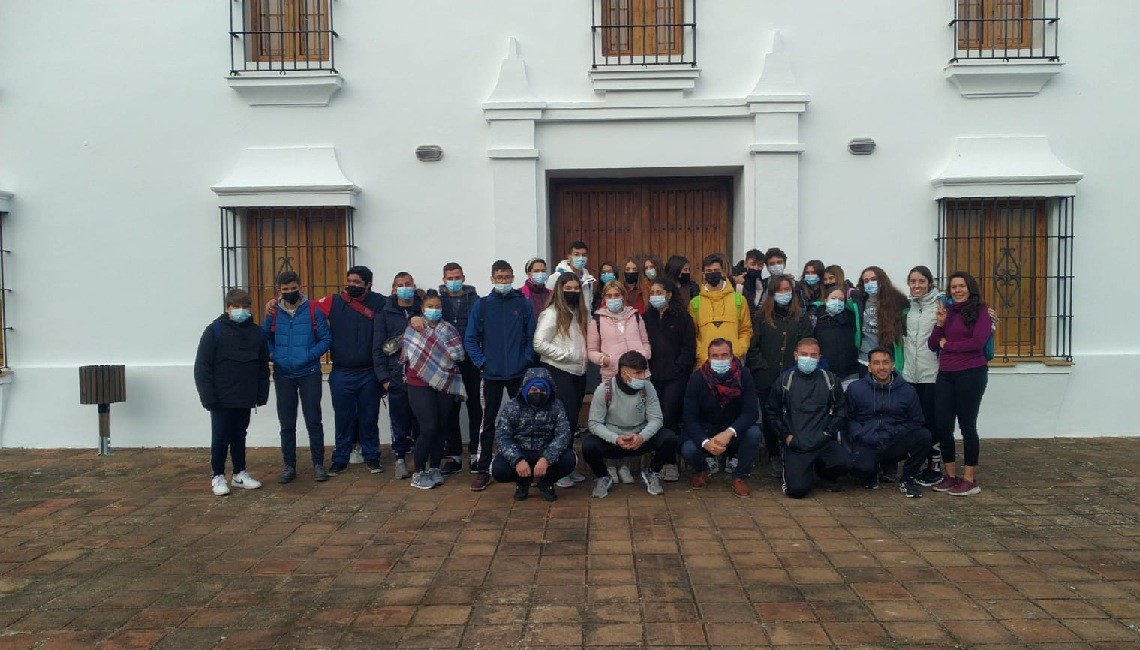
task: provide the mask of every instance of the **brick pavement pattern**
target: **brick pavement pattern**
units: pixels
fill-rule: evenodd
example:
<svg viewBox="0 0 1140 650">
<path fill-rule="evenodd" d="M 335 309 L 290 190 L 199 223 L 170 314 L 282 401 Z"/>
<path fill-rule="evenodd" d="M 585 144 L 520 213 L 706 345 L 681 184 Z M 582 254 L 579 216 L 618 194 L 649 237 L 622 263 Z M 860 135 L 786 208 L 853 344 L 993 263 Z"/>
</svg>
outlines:
<svg viewBox="0 0 1140 650">
<path fill-rule="evenodd" d="M 1140 439 L 985 440 L 980 495 L 963 499 L 926 491 L 926 498 L 908 501 L 891 485 L 872 492 L 847 482 L 843 493 L 818 492 L 801 502 L 785 499 L 775 481 L 757 473 L 751 499 L 734 498 L 721 476 L 697 493 L 684 481 L 667 485 L 665 497 L 651 497 L 638 485 L 617 485 L 606 500 L 589 499 L 589 483 L 562 492 L 558 502 L 512 502 L 512 486 L 494 485 L 483 494 L 468 491 L 469 474 L 456 474 L 441 488 L 424 492 L 359 465 L 321 485 L 305 470 L 292 485 L 277 485 L 278 450 L 251 449 L 250 468 L 266 487 L 216 498 L 209 491 L 208 450 L 123 449 L 107 460 L 88 450 L 2 450 L 0 459 L 0 648 L 270 648 L 797 647 L 1139 648 L 1140 629 Z"/>
</svg>

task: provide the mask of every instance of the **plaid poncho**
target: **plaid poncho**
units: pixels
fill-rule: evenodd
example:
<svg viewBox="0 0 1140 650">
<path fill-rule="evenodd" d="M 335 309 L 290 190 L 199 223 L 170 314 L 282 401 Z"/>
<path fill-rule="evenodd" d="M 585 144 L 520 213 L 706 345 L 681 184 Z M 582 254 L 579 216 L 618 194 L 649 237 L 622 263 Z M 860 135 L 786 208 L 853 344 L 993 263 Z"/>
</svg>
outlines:
<svg viewBox="0 0 1140 650">
<path fill-rule="evenodd" d="M 445 321 L 440 321 L 433 326 L 429 325 L 422 333 L 409 326 L 404 330 L 401 357 L 401 362 L 425 383 L 439 391 L 455 395 L 461 395 L 462 380 L 456 364 L 465 358 L 462 338 L 454 326 Z"/>
</svg>

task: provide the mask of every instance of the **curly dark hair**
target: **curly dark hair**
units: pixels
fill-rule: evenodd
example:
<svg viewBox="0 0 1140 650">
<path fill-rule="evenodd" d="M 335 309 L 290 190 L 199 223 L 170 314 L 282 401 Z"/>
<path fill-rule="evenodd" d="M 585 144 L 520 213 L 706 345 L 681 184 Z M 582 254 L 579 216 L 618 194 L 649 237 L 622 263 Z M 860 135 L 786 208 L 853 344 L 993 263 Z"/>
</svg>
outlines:
<svg viewBox="0 0 1140 650">
<path fill-rule="evenodd" d="M 978 316 L 981 309 L 988 309 L 988 306 L 981 300 L 980 287 L 975 278 L 967 272 L 963 271 L 956 271 L 950 275 L 947 281 L 947 293 L 949 293 L 949 286 L 955 278 L 961 278 L 966 284 L 969 294 L 968 298 L 958 312 L 959 315 L 966 326 L 971 327 L 977 322 Z"/>
</svg>

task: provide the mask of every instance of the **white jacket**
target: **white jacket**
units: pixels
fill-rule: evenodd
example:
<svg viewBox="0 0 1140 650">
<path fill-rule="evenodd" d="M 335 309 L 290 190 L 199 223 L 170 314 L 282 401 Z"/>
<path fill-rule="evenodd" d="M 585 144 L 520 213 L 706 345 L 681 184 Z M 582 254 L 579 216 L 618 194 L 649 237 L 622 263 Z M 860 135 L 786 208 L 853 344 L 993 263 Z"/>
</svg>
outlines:
<svg viewBox="0 0 1140 650">
<path fill-rule="evenodd" d="M 578 276 L 580 281 L 582 294 L 581 299 L 585 305 L 589 308 L 592 304 L 595 289 L 599 283 L 587 270 L 583 269 L 581 276 Z M 554 290 L 559 277 L 563 273 L 567 272 L 577 274 L 571 263 L 567 260 L 562 260 L 556 266 L 553 272 L 548 275 L 547 286 L 549 289 Z"/>
<path fill-rule="evenodd" d="M 575 375 L 584 375 L 587 365 L 587 353 L 586 342 L 577 322 L 571 322 L 568 335 L 563 335 L 557 332 L 557 317 L 554 306 L 550 306 L 542 311 L 537 320 L 533 346 L 541 361 L 559 369 Z"/>
<path fill-rule="evenodd" d="M 904 380 L 913 384 L 935 384 L 939 365 L 937 353 L 930 350 L 927 343 L 935 324 L 937 312 L 937 301 L 941 299 L 943 294 L 935 289 L 931 289 L 926 295 L 920 298 L 911 298 L 909 310 L 906 316 L 906 334 L 903 340 L 903 351 L 904 355 L 903 376 Z"/>
</svg>

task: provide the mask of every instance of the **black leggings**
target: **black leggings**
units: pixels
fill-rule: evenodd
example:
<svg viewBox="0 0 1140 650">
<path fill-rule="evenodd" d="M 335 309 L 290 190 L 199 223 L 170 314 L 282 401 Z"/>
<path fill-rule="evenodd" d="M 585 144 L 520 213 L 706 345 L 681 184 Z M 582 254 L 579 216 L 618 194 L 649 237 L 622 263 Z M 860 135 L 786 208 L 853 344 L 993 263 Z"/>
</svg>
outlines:
<svg viewBox="0 0 1140 650">
<path fill-rule="evenodd" d="M 964 465 L 977 467 L 979 459 L 979 438 L 977 428 L 977 420 L 981 403 L 988 381 L 988 367 L 980 367 L 958 371 L 938 371 L 935 387 L 935 394 L 937 429 L 943 461 L 950 464 L 956 461 L 955 443 L 953 436 L 954 424 L 956 419 L 963 439 L 964 455 Z"/>
<path fill-rule="evenodd" d="M 938 431 L 936 413 L 935 383 L 915 383 L 911 385 L 919 396 L 920 403 L 923 414 L 925 427 L 930 432 Z M 932 444 L 927 459 L 928 461 L 941 460 L 940 441 L 939 436 L 935 434 L 932 438 Z"/>
<path fill-rule="evenodd" d="M 663 415 L 664 427 L 676 431 L 682 431 L 682 415 L 685 391 L 688 381 L 688 376 L 683 376 L 671 380 L 661 381 L 654 379 L 652 383 L 657 392 Z"/>
<path fill-rule="evenodd" d="M 414 386 L 408 385 L 407 390 L 411 409 L 418 424 L 419 432 L 414 444 L 414 455 L 415 471 L 420 472 L 426 469 L 439 467 L 456 400 L 456 396 L 428 387 Z"/>
<path fill-rule="evenodd" d="M 543 362 L 541 366 L 549 371 L 553 379 L 556 397 L 562 402 L 571 426 L 572 432 L 578 425 L 579 415 L 584 398 L 586 379 L 585 374 L 576 375 Z"/>
</svg>

